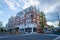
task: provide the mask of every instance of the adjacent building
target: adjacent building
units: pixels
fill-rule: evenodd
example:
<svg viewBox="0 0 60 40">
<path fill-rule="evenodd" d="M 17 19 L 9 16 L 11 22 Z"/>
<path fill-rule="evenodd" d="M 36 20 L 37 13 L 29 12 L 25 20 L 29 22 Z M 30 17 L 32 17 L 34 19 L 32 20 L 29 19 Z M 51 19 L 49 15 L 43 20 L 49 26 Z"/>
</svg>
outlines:
<svg viewBox="0 0 60 40">
<path fill-rule="evenodd" d="M 8 22 L 7 25 L 6 25 L 8 30 L 14 33 L 29 33 L 38 32 L 42 32 L 41 24 L 42 18 L 42 14 L 36 7 L 32 6 L 30 7 L 29 7 L 17 13 L 15 17 L 11 17 Z M 45 26 L 46 24 L 46 19 L 44 15 L 43 20 Z"/>
</svg>

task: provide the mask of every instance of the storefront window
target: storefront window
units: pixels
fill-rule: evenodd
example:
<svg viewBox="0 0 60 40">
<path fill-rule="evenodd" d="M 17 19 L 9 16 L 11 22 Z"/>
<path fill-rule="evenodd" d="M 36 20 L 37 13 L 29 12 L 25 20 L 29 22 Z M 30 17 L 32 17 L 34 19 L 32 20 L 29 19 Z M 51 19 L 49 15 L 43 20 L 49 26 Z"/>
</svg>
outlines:
<svg viewBox="0 0 60 40">
<path fill-rule="evenodd" d="M 36 32 L 36 28 L 33 28 L 33 32 Z"/>
<path fill-rule="evenodd" d="M 26 28 L 26 30 L 25 31 L 29 33 L 33 30 L 30 28 Z"/>
</svg>

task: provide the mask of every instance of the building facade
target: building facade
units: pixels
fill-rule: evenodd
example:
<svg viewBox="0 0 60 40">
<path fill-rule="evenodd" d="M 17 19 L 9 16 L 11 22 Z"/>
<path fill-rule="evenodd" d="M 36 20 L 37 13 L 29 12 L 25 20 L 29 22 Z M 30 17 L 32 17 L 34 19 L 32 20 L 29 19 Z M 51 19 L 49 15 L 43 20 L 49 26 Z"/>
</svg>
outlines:
<svg viewBox="0 0 60 40">
<path fill-rule="evenodd" d="M 16 14 L 16 17 L 10 18 L 9 22 L 8 23 L 8 27 L 7 25 L 8 29 L 12 29 L 13 32 L 18 33 L 24 33 L 22 32 L 29 33 L 38 32 L 42 32 L 41 23 L 42 19 L 41 15 L 42 17 L 42 15 L 39 10 L 35 7 L 31 6 L 32 7 L 27 7 L 29 8 L 25 9 L 22 11 Z M 43 21 L 44 19 L 44 26 L 46 24 L 46 20 L 44 16 Z M 10 22 L 11 21 L 13 22 Z M 9 25 L 9 23 L 10 23 L 10 24 Z M 10 25 L 12 26 L 9 26 Z"/>
</svg>

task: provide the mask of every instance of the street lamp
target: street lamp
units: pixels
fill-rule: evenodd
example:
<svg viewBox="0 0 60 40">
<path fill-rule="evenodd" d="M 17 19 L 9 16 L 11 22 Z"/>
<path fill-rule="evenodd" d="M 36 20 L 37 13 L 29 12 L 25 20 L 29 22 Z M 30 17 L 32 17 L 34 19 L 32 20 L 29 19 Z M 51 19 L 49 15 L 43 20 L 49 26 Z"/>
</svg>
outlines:
<svg viewBox="0 0 60 40">
<path fill-rule="evenodd" d="M 57 17 L 59 22 L 58 26 L 60 27 L 60 23 L 59 14 L 57 12 Z"/>
</svg>

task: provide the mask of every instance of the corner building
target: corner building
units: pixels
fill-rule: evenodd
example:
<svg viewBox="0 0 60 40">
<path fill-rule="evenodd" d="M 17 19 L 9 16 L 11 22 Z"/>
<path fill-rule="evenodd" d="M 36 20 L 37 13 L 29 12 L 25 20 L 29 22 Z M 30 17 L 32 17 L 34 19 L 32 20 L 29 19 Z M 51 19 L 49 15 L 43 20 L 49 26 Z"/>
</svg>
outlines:
<svg viewBox="0 0 60 40">
<path fill-rule="evenodd" d="M 27 9 L 24 9 L 23 11 L 19 12 L 16 14 L 15 20 L 14 19 L 15 23 L 14 23 L 14 26 L 11 28 L 14 29 L 14 31 L 15 33 L 23 33 L 23 32 L 26 32 L 26 33 L 33 33 L 33 32 L 42 32 L 41 23 L 40 23 L 41 22 L 41 16 L 42 14 L 40 12 L 37 8 L 32 6 L 27 8 Z M 44 21 L 46 25 L 46 20 L 44 16 Z M 9 27 L 8 28 L 9 28 Z M 13 30 L 12 30 L 13 31 Z"/>
</svg>

